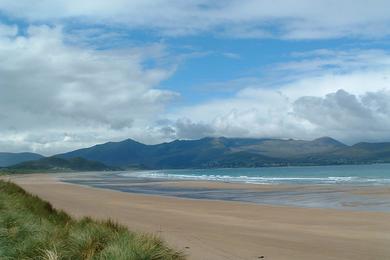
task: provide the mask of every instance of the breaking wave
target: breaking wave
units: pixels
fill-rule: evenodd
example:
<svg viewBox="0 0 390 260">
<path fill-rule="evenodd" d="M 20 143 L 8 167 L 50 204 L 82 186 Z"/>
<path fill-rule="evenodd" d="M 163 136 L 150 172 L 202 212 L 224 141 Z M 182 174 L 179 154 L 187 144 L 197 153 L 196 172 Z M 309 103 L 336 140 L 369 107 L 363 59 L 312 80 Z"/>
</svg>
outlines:
<svg viewBox="0 0 390 260">
<path fill-rule="evenodd" d="M 273 177 L 265 176 L 248 176 L 244 175 L 236 176 L 212 174 L 191 174 L 189 170 L 189 174 L 177 173 L 172 173 L 163 170 L 159 171 L 149 171 L 127 172 L 118 174 L 125 177 L 132 177 L 156 179 L 177 180 L 211 181 L 258 184 L 390 184 L 390 178 L 371 178 L 352 176 L 338 176 L 316 177 L 301 177 L 297 176 L 291 177 L 271 176 Z"/>
</svg>

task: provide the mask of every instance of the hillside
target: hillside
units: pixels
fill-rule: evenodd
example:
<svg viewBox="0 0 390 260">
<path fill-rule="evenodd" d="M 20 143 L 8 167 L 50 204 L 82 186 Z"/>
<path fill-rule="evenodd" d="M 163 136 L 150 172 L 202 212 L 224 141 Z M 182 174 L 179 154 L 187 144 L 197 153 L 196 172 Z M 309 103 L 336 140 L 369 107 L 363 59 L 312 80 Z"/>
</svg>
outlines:
<svg viewBox="0 0 390 260">
<path fill-rule="evenodd" d="M 67 159 L 55 157 L 45 157 L 40 159 L 32 161 L 23 162 L 12 166 L 7 167 L 7 170 L 16 171 L 26 171 L 24 172 L 33 171 L 106 171 L 115 170 L 118 168 L 107 166 L 101 162 L 93 161 L 78 157 Z"/>
<path fill-rule="evenodd" d="M 311 157 L 313 161 L 316 161 L 320 163 L 338 163 L 342 164 L 347 163 L 353 164 L 370 163 L 386 163 L 390 162 L 390 143 L 365 143 L 361 142 L 354 145 L 345 147 L 344 149 L 340 149 L 324 154 L 318 154 Z"/>
<path fill-rule="evenodd" d="M 68 159 L 78 157 L 84 158 L 89 160 L 98 161 L 103 163 L 107 165 L 116 166 L 129 166 L 133 164 L 138 165 L 140 161 L 142 161 L 147 146 L 130 139 L 119 142 L 110 142 L 93 146 L 94 147 L 80 149 L 64 154 L 56 155 L 56 157 Z"/>
<path fill-rule="evenodd" d="M 371 143 L 363 142 L 350 146 L 329 137 L 323 137 L 312 140 L 274 139 L 208 137 L 197 140 L 177 140 L 170 142 L 153 145 L 146 145 L 130 139 L 118 142 L 109 142 L 45 158 L 38 154 L 24 153 L 16 154 L 8 153 L 9 158 L 24 160 L 31 157 L 37 159 L 18 163 L 7 168 L 20 171 L 33 170 L 59 171 L 63 170 L 76 171 L 102 171 L 132 168 L 151 169 L 174 168 L 258 167 L 273 166 L 306 165 L 362 164 L 373 163 L 385 163 L 390 162 L 390 143 Z M 0 158 L 6 158 L 6 153 L 0 153 Z M 7 166 L 11 160 L 7 159 Z"/>
<path fill-rule="evenodd" d="M 14 153 L 0 152 L 0 167 L 5 167 L 20 163 L 25 161 L 36 160 L 42 158 L 43 156 L 39 154 L 33 153 Z"/>
<path fill-rule="evenodd" d="M 316 165 L 390 162 L 390 143 L 361 143 L 351 146 L 346 145 L 330 137 L 323 137 L 311 141 L 287 139 L 264 139 L 242 138 L 205 138 L 197 140 L 177 140 L 172 142 L 153 145 L 146 145 L 130 139 L 119 142 L 111 142 L 62 154 L 57 156 L 63 158 L 81 157 L 90 160 L 99 161 L 107 165 L 122 167 L 135 167 L 155 169 L 166 168 L 198 168 L 221 167 L 253 167 L 299 165 Z"/>
</svg>

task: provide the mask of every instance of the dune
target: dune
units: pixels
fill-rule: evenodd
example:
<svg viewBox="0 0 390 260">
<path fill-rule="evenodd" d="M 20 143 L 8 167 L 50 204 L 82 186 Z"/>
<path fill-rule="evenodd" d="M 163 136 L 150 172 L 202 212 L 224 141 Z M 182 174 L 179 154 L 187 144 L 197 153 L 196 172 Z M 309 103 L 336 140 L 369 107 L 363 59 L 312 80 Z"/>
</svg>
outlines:
<svg viewBox="0 0 390 260">
<path fill-rule="evenodd" d="M 52 203 L 54 207 L 64 210 L 75 217 L 91 216 L 97 219 L 113 219 L 133 230 L 158 234 L 176 249 L 183 250 L 187 253 L 189 259 L 297 259 L 301 260 L 324 259 L 390 259 L 390 213 L 380 212 L 372 212 L 269 206 L 237 202 L 185 199 L 127 193 L 89 187 L 61 182 L 54 176 L 43 174 L 27 175 L 9 177 L 26 190 Z"/>
</svg>

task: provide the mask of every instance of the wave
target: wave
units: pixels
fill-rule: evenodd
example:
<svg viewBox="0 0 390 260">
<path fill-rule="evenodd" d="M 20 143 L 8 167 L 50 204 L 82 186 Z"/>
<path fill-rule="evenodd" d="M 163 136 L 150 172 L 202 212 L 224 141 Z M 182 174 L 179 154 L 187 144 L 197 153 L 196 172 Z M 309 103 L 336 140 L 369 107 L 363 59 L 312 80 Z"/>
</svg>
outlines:
<svg viewBox="0 0 390 260">
<path fill-rule="evenodd" d="M 118 175 L 126 177 L 134 177 L 156 179 L 179 180 L 211 181 L 230 182 L 238 183 L 263 184 L 337 184 L 390 184 L 390 179 L 382 178 L 370 178 L 351 176 L 339 176 L 317 177 L 275 177 L 253 176 L 248 176 L 244 175 L 238 176 L 206 174 L 178 174 L 168 173 L 161 171 L 141 171 L 137 172 L 122 173 Z"/>
</svg>

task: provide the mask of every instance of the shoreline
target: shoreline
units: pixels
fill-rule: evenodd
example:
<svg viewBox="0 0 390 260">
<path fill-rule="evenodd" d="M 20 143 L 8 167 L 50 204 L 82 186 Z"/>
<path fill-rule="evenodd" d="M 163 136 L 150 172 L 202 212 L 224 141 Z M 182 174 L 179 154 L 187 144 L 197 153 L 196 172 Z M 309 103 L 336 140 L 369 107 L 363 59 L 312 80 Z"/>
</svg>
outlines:
<svg viewBox="0 0 390 260">
<path fill-rule="evenodd" d="M 9 176 L 8 178 L 30 192 L 50 202 L 57 208 L 65 210 L 75 217 L 90 216 L 100 219 L 109 218 L 116 220 L 134 230 L 159 234 L 172 246 L 189 254 L 189 259 L 256 259 L 263 255 L 267 259 L 387 259 L 390 254 L 390 213 L 351 211 L 328 209 L 298 208 L 299 207 L 261 205 L 241 202 L 188 199 L 121 192 L 61 182 L 57 177 L 45 174 Z M 175 182 L 170 185 L 201 185 L 202 183 Z M 225 184 L 209 184 L 226 188 Z"/>
<path fill-rule="evenodd" d="M 57 175 L 63 182 L 81 185 L 88 187 L 107 189 L 115 191 L 126 192 L 134 194 L 149 195 L 187 199 L 241 202 L 263 205 L 290 206 L 304 208 L 324 208 L 359 211 L 386 212 L 390 212 L 390 186 L 360 185 L 330 184 L 252 184 L 232 182 L 210 181 L 181 180 L 152 178 L 145 178 L 128 175 L 124 177 L 117 174 L 77 173 L 73 174 L 61 174 Z"/>
</svg>

